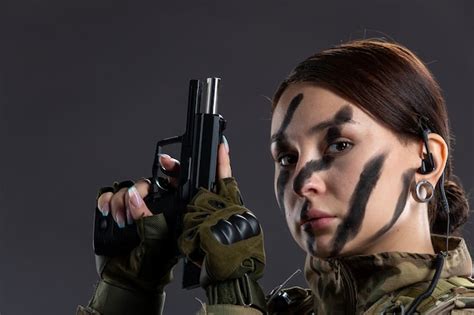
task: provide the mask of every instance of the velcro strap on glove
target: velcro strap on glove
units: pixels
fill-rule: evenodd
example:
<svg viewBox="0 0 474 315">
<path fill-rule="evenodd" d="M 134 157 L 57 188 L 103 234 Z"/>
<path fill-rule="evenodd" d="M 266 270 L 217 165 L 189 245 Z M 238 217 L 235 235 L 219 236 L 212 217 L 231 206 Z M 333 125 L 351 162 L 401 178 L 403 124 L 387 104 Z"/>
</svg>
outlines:
<svg viewBox="0 0 474 315">
<path fill-rule="evenodd" d="M 227 304 L 249 306 L 258 309 L 264 313 L 266 313 L 266 303 L 265 296 L 261 288 L 257 282 L 246 275 L 243 276 L 243 277 L 215 283 L 211 284 L 205 288 L 208 301 L 210 305 L 221 304 Z"/>
</svg>

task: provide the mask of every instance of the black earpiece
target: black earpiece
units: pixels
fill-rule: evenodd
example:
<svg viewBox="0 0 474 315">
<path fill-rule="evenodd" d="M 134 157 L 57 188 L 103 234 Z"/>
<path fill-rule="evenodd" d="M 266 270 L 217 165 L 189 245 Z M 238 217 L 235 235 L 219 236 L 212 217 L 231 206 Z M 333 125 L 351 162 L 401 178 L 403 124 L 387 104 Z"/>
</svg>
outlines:
<svg viewBox="0 0 474 315">
<path fill-rule="evenodd" d="M 422 125 L 421 125 L 424 144 L 426 149 L 427 155 L 426 157 L 422 158 L 422 162 L 420 167 L 418 170 L 419 173 L 424 174 L 428 174 L 432 172 L 435 168 L 435 164 L 434 161 L 433 156 L 430 151 L 428 145 L 428 134 L 430 133 L 430 129 Z"/>
</svg>

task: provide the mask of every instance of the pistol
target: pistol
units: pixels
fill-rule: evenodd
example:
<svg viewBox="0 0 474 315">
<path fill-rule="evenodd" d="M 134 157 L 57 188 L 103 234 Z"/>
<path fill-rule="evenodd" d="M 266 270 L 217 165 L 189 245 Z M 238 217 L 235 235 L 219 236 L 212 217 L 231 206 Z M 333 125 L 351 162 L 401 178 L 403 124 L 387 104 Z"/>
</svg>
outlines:
<svg viewBox="0 0 474 315">
<path fill-rule="evenodd" d="M 190 80 L 186 125 L 184 135 L 164 139 L 157 142 L 153 161 L 150 192 L 145 201 L 149 209 L 155 214 L 163 212 L 172 234 L 172 238 L 175 243 L 182 232 L 183 218 L 187 205 L 195 195 L 201 187 L 210 190 L 215 190 L 218 146 L 221 142 L 222 136 L 226 126 L 226 122 L 218 112 L 218 93 L 220 78 L 209 78 L 204 82 L 196 80 Z M 140 243 L 135 224 L 127 225 L 123 228 L 119 228 L 110 214 L 105 217 L 96 208 L 94 227 L 94 250 L 97 255 L 112 256 L 127 254 Z M 181 144 L 180 157 L 180 168 L 178 174 L 171 174 L 162 168 L 159 162 L 159 157 L 164 147 L 172 144 Z M 189 289 L 199 286 L 200 268 L 184 258 L 183 287 Z M 160 172 L 177 178 L 178 186 L 174 189 L 160 176 Z"/>
</svg>

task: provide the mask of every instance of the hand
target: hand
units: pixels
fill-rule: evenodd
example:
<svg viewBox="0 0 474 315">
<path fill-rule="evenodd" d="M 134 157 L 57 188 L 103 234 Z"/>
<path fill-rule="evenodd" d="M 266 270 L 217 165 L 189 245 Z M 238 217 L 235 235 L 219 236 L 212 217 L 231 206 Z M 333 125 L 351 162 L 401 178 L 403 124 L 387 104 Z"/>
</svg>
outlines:
<svg viewBox="0 0 474 315">
<path fill-rule="evenodd" d="M 217 192 L 216 194 L 202 188 L 188 205 L 183 224 L 183 232 L 178 241 L 180 250 L 189 260 L 202 267 L 201 284 L 206 290 L 210 304 L 224 304 L 251 305 L 262 310 L 266 309 L 263 293 L 256 281 L 262 276 L 265 263 L 265 255 L 263 245 L 263 232 L 257 219 L 252 212 L 245 208 L 236 182 L 232 177 L 228 152 L 221 146 L 219 150 Z"/>
<path fill-rule="evenodd" d="M 116 185 L 113 187 L 107 187 L 100 190 L 104 192 L 99 197 L 97 201 L 97 206 L 104 216 L 106 216 L 111 212 L 112 217 L 119 227 L 125 227 L 126 224 L 132 224 L 135 220 L 153 215 L 152 211 L 142 201 L 149 194 L 150 184 L 145 180 L 139 180 L 135 185 L 130 181 L 126 181 Z M 179 172 L 179 161 L 164 154 L 160 156 L 160 164 L 166 171 L 173 174 Z M 176 188 L 177 183 L 175 177 L 168 177 L 167 180 L 170 184 L 170 186 Z"/>
<path fill-rule="evenodd" d="M 97 200 L 97 206 L 103 215 L 111 215 L 118 226 L 125 230 L 126 224 L 135 223 L 140 241 L 138 246 L 134 248 L 127 255 L 105 256 L 96 256 L 96 265 L 101 280 L 98 285 L 94 297 L 90 302 L 89 307 L 103 314 L 128 314 L 132 313 L 149 314 L 154 314 L 163 306 L 164 292 L 164 286 L 170 282 L 172 277 L 172 269 L 178 259 L 178 252 L 175 240 L 162 212 L 155 215 L 148 207 L 144 200 L 148 194 L 150 188 L 147 180 L 140 180 L 134 184 L 130 181 L 117 184 L 111 187 L 101 189 L 102 193 Z M 179 163 L 167 156 L 161 156 L 160 162 L 165 170 L 175 173 L 179 168 Z M 172 186 L 176 184 L 174 179 L 170 178 L 169 181 Z M 127 229 L 136 228 L 131 226 Z"/>
</svg>

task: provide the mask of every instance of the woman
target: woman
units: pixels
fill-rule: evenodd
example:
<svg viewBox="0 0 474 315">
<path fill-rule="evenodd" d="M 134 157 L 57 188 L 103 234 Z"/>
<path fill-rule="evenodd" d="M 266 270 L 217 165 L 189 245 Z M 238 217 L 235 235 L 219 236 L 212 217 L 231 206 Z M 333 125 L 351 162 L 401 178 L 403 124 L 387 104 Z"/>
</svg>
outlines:
<svg viewBox="0 0 474 315">
<path fill-rule="evenodd" d="M 210 305 L 203 307 L 203 312 L 229 314 L 258 314 L 265 312 L 284 314 L 325 314 L 434 313 L 450 312 L 452 308 L 472 308 L 474 304 L 473 283 L 466 278 L 471 275 L 472 265 L 468 250 L 462 238 L 452 237 L 467 219 L 468 203 L 463 190 L 452 173 L 450 135 L 445 104 L 439 88 L 429 71 L 415 55 L 400 45 L 374 40 L 362 40 L 348 43 L 321 52 L 303 61 L 278 88 L 273 101 L 271 149 L 275 164 L 275 192 L 293 238 L 307 253 L 305 272 L 311 290 L 294 288 L 269 294 L 265 302 L 257 282 L 265 263 L 261 228 L 242 230 L 255 226 L 256 219 L 242 204 L 237 187 L 231 176 L 227 150 L 222 145 L 219 152 L 219 188 L 217 193 L 201 191 L 190 204 L 184 222 L 184 229 L 178 243 L 180 251 L 204 270 L 200 283 L 206 290 Z M 125 262 L 113 261 L 100 270 L 102 280 L 89 307 L 107 315 L 115 304 L 115 313 L 123 313 L 128 304 L 137 313 L 146 313 L 163 306 L 153 304 L 162 293 L 176 258 L 170 251 L 157 246 L 171 241 L 168 235 L 158 237 L 161 243 L 151 245 L 142 231 L 142 245 Z M 102 195 L 97 202 L 100 210 L 111 209 L 117 222 L 124 224 L 125 218 L 137 220 L 139 229 L 145 232 L 148 218 L 158 221 L 142 201 L 148 190 L 148 184 L 142 180 L 129 189 L 119 189 Z M 150 259 L 161 263 L 161 273 L 143 276 L 145 268 L 129 267 L 148 265 L 147 260 L 136 259 L 154 251 Z M 169 157 L 161 157 L 162 165 L 169 170 L 178 167 Z"/>
</svg>

